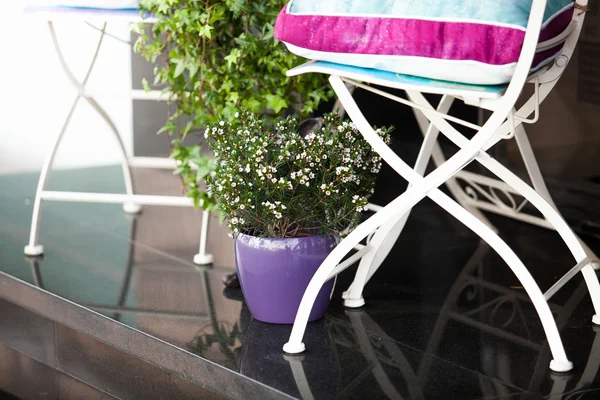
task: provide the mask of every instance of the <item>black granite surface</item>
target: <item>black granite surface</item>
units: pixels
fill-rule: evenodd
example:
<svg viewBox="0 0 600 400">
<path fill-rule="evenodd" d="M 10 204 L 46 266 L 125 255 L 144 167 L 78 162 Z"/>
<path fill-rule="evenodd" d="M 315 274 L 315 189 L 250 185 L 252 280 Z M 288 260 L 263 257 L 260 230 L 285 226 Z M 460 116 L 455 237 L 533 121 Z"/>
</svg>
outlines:
<svg viewBox="0 0 600 400">
<path fill-rule="evenodd" d="M 339 296 L 352 279 L 353 269 L 341 273 L 327 317 L 310 324 L 305 337 L 307 352 L 299 356 L 285 356 L 281 349 L 290 332 L 290 326 L 265 324 L 252 319 L 239 290 L 224 289 L 221 276 L 232 271 L 232 265 L 199 268 L 189 261 L 188 253 L 169 246 L 171 219 L 164 219 L 164 225 L 144 224 L 145 213 L 134 219 L 124 216 L 119 206 L 84 204 L 53 204 L 46 209 L 41 236 L 47 252 L 43 258 L 33 259 L 21 255 L 28 231 L 30 185 L 23 179 L 0 182 L 9 189 L 0 199 L 0 341 L 1 389 L 4 394 L 25 398 L 209 398 L 270 399 L 286 398 L 323 399 L 600 399 L 600 330 L 591 325 L 593 311 L 583 280 L 578 276 L 552 299 L 552 307 L 575 370 L 568 374 L 553 374 L 548 371 L 550 356 L 537 315 L 513 274 L 495 253 L 457 222 L 427 201 L 416 207 L 401 238 L 386 261 L 365 289 L 366 306 L 358 310 L 344 310 Z M 492 217 L 501 234 L 523 260 L 544 289 L 573 265 L 567 251 L 555 233 L 498 217 Z M 588 244 L 600 252 L 600 240 L 588 234 Z M 194 246 L 198 237 L 180 238 Z M 118 178 L 112 170 L 104 184 Z M 223 238 L 223 249 L 231 245 Z"/>
</svg>

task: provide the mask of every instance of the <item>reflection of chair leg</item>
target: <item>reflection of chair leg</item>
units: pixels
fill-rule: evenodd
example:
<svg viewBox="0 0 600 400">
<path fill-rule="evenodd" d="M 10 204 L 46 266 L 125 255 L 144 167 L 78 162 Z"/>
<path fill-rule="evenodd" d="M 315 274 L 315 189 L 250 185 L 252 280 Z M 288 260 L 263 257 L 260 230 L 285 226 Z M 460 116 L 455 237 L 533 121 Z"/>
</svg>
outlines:
<svg viewBox="0 0 600 400">
<path fill-rule="evenodd" d="M 41 289 L 45 289 L 39 264 L 40 260 L 38 257 L 27 257 L 26 259 L 30 264 L 32 275 L 34 285 L 40 288 Z"/>
<path fill-rule="evenodd" d="M 284 359 L 289 362 L 292 372 L 294 380 L 298 388 L 302 400 L 314 400 L 314 397 L 310 388 L 302 363 L 302 357 L 292 356 L 288 356 L 284 355 Z"/>
<path fill-rule="evenodd" d="M 405 378 L 411 399 L 425 399 L 419 381 L 410 364 L 396 343 L 390 339 L 386 332 L 364 311 L 354 310 L 345 312 L 349 317 L 358 341 L 361 351 L 370 365 L 374 376 L 387 397 L 391 399 L 401 399 L 402 397 L 388 376 L 381 364 L 367 332 L 372 332 L 382 338 L 379 342 L 393 359 L 401 371 L 404 378 Z"/>
<path fill-rule="evenodd" d="M 459 297 L 462 292 L 471 284 L 469 278 L 474 270 L 478 268 L 482 261 L 490 253 L 490 247 L 485 241 L 481 241 L 475 252 L 464 266 L 449 292 L 443 305 L 439 313 L 439 317 L 428 343 L 425 352 L 427 354 L 437 354 L 437 350 L 444 334 L 446 326 L 451 319 L 451 310 L 454 303 Z M 430 358 L 421 362 L 418 372 L 418 376 L 423 380 L 428 376 L 433 360 Z"/>
<path fill-rule="evenodd" d="M 122 282 L 117 303 L 118 308 L 124 308 L 127 298 L 133 273 L 133 268 L 135 264 L 135 241 L 137 226 L 137 222 L 136 218 L 132 215 L 130 222 L 130 234 L 127 258 L 126 264 L 126 268 L 124 278 Z M 115 313 L 113 319 L 120 321 L 121 317 L 121 313 Z"/>
</svg>

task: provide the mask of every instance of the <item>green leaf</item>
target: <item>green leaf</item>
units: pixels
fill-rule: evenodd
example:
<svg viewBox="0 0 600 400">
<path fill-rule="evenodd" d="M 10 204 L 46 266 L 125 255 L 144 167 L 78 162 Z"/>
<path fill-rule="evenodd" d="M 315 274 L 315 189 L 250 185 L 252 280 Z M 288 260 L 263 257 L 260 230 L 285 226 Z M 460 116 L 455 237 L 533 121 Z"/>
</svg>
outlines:
<svg viewBox="0 0 600 400">
<path fill-rule="evenodd" d="M 176 65 L 176 67 L 174 73 L 174 78 L 176 78 L 182 74 L 185 70 L 187 66 L 186 65 L 183 61 L 179 60 L 175 63 Z"/>
<path fill-rule="evenodd" d="M 151 92 L 152 90 L 148 82 L 144 77 L 142 80 L 142 86 L 145 92 Z"/>
<path fill-rule="evenodd" d="M 265 97 L 267 101 L 267 108 L 268 108 L 278 113 L 283 109 L 288 107 L 286 100 L 276 95 L 269 94 L 265 96 Z"/>
</svg>

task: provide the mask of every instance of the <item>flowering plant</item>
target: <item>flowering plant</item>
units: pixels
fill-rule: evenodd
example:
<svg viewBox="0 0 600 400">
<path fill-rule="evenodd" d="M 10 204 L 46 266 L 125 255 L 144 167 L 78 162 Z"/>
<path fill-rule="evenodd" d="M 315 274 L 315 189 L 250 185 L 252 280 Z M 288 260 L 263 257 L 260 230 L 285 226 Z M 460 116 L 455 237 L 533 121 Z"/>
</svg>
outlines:
<svg viewBox="0 0 600 400">
<path fill-rule="evenodd" d="M 210 195 L 217 197 L 219 210 L 227 219 L 230 228 L 233 233 L 241 232 L 260 237 L 285 238 L 327 234 L 340 234 L 358 223 L 360 211 L 364 210 L 367 204 L 367 197 L 373 192 L 376 176 L 381 166 L 381 159 L 359 133 L 352 123 L 342 121 L 336 114 L 324 115 L 322 127 L 304 136 L 298 134 L 298 121 L 292 117 L 277 120 L 271 124 L 246 111 L 241 111 L 229 122 L 221 121 L 207 126 L 205 136 L 217 159 L 214 173 L 206 178 Z M 381 128 L 376 132 L 388 143 L 390 128 Z"/>
</svg>

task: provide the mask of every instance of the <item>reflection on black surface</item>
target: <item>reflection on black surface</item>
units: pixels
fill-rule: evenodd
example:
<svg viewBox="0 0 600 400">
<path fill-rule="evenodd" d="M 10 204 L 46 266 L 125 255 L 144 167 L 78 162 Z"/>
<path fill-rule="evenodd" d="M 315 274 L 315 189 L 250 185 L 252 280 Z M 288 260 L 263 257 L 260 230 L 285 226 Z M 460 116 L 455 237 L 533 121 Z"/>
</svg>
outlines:
<svg viewBox="0 0 600 400">
<path fill-rule="evenodd" d="M 8 270 L 36 285 L 207 359 L 294 397 L 308 399 L 408 399 L 487 398 L 510 399 L 527 394 L 554 399 L 593 398 L 599 385 L 600 343 L 598 331 L 592 331 L 587 292 L 581 281 L 566 287 L 551 307 L 577 370 L 568 375 L 554 375 L 547 372 L 550 356 L 537 315 L 525 293 L 517 287 L 508 269 L 486 245 L 460 235 L 449 234 L 445 221 L 424 232 L 408 224 L 405 238 L 398 245 L 402 258 L 393 255 L 367 286 L 367 306 L 361 310 L 344 310 L 335 296 L 326 319 L 309 324 L 305 340 L 308 351 L 300 356 L 285 356 L 281 350 L 289 335 L 291 326 L 266 324 L 252 319 L 239 289 L 223 289 L 222 276 L 232 269 L 198 267 L 171 255 L 153 251 L 135 242 L 136 224 L 132 219 L 129 226 L 131 241 L 106 239 L 103 258 L 81 257 L 76 269 L 61 269 L 62 259 L 55 253 L 41 259 L 28 259 L 20 264 L 13 263 Z M 565 260 L 546 253 L 554 247 L 544 235 L 538 245 L 531 241 L 532 231 L 515 231 L 511 246 L 526 252 L 525 257 L 542 264 L 546 275 L 558 274 Z M 422 235 L 428 235 L 428 248 L 422 245 Z M 351 272 L 340 280 L 351 279 Z"/>
</svg>

